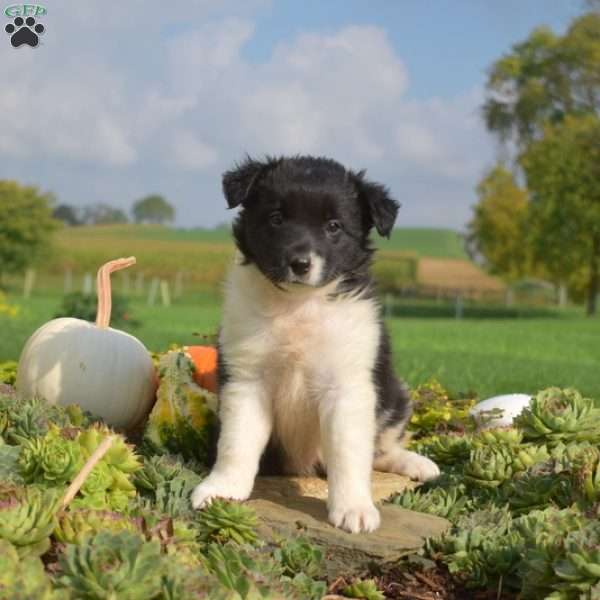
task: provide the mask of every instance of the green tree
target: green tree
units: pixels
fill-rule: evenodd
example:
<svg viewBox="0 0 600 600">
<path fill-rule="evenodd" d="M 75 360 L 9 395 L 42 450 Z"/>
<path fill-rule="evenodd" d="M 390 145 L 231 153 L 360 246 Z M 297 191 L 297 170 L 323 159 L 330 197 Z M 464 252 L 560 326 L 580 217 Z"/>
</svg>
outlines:
<svg viewBox="0 0 600 600">
<path fill-rule="evenodd" d="M 573 21 L 564 36 L 558 36 L 546 27 L 535 29 L 525 41 L 512 47 L 512 51 L 505 55 L 492 66 L 487 83 L 487 98 L 483 110 L 488 129 L 499 136 L 501 140 L 513 140 L 521 150 L 533 140 L 542 136 L 547 123 L 559 123 L 568 115 L 578 116 L 588 114 L 600 115 L 600 12 L 589 12 Z"/>
<path fill-rule="evenodd" d="M 132 212 L 136 223 L 143 223 L 164 224 L 174 221 L 175 211 L 172 205 L 168 203 L 166 199 L 160 195 L 154 194 L 145 197 L 137 201 L 133 206 Z"/>
<path fill-rule="evenodd" d="M 81 223 L 78 216 L 76 208 L 68 204 L 59 204 L 53 211 L 53 217 L 56 219 L 61 221 L 67 225 L 72 226 L 80 225 Z"/>
<path fill-rule="evenodd" d="M 97 225 L 120 224 L 128 222 L 128 218 L 125 212 L 122 210 L 103 203 L 86 206 L 83 210 L 82 222 L 86 224 Z"/>
<path fill-rule="evenodd" d="M 36 262 L 39 258 L 47 254 L 51 243 L 52 234 L 59 225 L 58 221 L 53 219 L 51 207 L 55 199 L 48 193 L 42 193 L 35 187 L 21 185 L 14 181 L 0 180 L 0 281 L 4 273 L 11 273 L 20 272 Z"/>
<path fill-rule="evenodd" d="M 531 198 L 531 216 L 534 258 L 558 279 L 570 277 L 584 265 L 587 277 L 587 313 L 591 315 L 597 312 L 597 297 L 600 290 L 600 118 L 589 115 L 581 117 L 566 117 L 561 124 L 547 125 L 541 138 L 530 144 L 521 157 L 521 163 L 526 175 Z"/>
<path fill-rule="evenodd" d="M 487 173 L 477 187 L 478 201 L 474 208 L 474 216 L 468 225 L 467 244 L 470 255 L 481 257 L 490 272 L 512 279 L 522 276 L 528 269 L 530 260 L 528 246 L 526 242 L 526 227 L 528 211 L 528 198 L 527 191 L 518 186 L 512 173 L 499 163 Z"/>
</svg>

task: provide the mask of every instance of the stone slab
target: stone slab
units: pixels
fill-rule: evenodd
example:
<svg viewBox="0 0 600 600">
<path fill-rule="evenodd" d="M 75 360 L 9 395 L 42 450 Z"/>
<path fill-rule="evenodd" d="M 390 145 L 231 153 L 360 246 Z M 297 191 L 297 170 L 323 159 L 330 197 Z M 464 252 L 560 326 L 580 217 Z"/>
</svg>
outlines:
<svg viewBox="0 0 600 600">
<path fill-rule="evenodd" d="M 393 562 L 406 555 L 419 550 L 427 537 L 439 535 L 449 527 L 449 522 L 442 518 L 403 509 L 391 504 L 380 505 L 381 525 L 377 531 L 367 534 L 351 534 L 330 525 L 327 516 L 326 497 L 327 483 L 317 478 L 286 478 L 259 478 L 249 505 L 257 512 L 260 520 L 259 530 L 262 537 L 270 541 L 301 534 L 325 549 L 327 575 L 333 577 L 366 569 L 370 562 Z M 385 481 L 386 485 L 381 486 L 376 496 L 377 500 L 387 499 L 392 493 L 402 491 L 397 486 L 401 484 L 405 487 L 411 484 L 404 478 L 395 481 L 384 474 L 374 474 L 374 481 Z"/>
</svg>

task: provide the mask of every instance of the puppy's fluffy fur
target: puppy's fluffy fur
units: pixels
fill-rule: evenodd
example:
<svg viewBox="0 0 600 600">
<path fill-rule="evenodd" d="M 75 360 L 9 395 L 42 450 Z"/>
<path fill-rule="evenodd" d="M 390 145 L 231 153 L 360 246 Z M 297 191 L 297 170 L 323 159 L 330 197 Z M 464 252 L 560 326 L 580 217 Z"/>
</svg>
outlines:
<svg viewBox="0 0 600 600">
<path fill-rule="evenodd" d="M 422 481 L 438 476 L 438 467 L 426 458 L 402 448 L 401 441 L 410 412 L 409 393 L 393 374 L 389 340 L 382 321 L 369 270 L 373 252 L 368 236 L 373 226 L 381 236 L 390 236 L 399 207 L 386 188 L 365 179 L 363 172 L 354 172 L 329 159 L 303 156 L 256 161 L 249 158 L 223 176 L 223 189 L 229 208 L 243 207 L 232 228 L 239 252 L 226 284 L 223 320 L 219 338 L 219 395 L 221 428 L 216 463 L 211 473 L 193 492 L 192 503 L 198 509 L 216 497 L 244 500 L 250 495 L 258 469 L 298 475 L 326 471 L 329 485 L 328 514 L 332 523 L 351 532 L 372 531 L 379 525 L 379 514 L 372 501 L 370 486 L 371 468 L 404 474 Z"/>
</svg>

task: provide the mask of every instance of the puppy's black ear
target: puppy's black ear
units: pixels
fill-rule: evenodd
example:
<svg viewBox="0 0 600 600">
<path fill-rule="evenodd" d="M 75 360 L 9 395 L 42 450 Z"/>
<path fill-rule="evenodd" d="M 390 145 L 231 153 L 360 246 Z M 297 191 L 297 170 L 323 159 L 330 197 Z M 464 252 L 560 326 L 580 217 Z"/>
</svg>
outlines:
<svg viewBox="0 0 600 600">
<path fill-rule="evenodd" d="M 390 196 L 389 191 L 386 187 L 380 184 L 369 181 L 364 178 L 365 172 L 364 170 L 357 173 L 350 172 L 350 177 L 353 181 L 357 189 L 360 199 L 364 204 L 372 224 L 380 235 L 389 238 L 392 230 L 401 204 L 395 200 Z"/>
<path fill-rule="evenodd" d="M 247 156 L 242 163 L 235 164 L 235 168 L 224 173 L 222 179 L 222 187 L 229 209 L 234 208 L 244 203 L 250 198 L 253 188 L 258 181 L 265 173 L 276 165 L 278 161 L 268 158 L 263 162 L 254 160 Z"/>
</svg>

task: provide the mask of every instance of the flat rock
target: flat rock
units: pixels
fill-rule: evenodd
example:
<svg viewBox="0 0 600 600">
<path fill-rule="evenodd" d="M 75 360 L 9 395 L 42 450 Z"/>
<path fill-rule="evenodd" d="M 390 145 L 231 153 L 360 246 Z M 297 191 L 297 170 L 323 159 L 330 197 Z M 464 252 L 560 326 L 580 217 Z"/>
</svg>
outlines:
<svg viewBox="0 0 600 600">
<path fill-rule="evenodd" d="M 377 531 L 367 534 L 350 534 L 332 526 L 328 523 L 326 506 L 327 486 L 326 481 L 317 478 L 281 477 L 258 478 L 252 498 L 249 502 L 260 518 L 259 532 L 263 538 L 273 541 L 300 534 L 324 548 L 326 557 L 326 570 L 330 577 L 366 568 L 370 562 L 393 562 L 404 556 L 420 549 L 427 537 L 438 535 L 449 527 L 449 522 L 441 518 L 400 508 L 390 504 L 380 505 L 381 525 Z M 374 498 L 379 502 L 413 484 L 403 477 L 382 473 L 375 473 L 373 479 Z"/>
<path fill-rule="evenodd" d="M 324 478 L 312 477 L 257 477 L 252 498 L 270 498 L 311 497 L 326 500 L 328 492 L 327 482 Z M 404 476 L 391 473 L 374 471 L 372 475 L 372 497 L 376 503 L 387 499 L 405 489 L 415 488 L 415 482 Z"/>
</svg>

